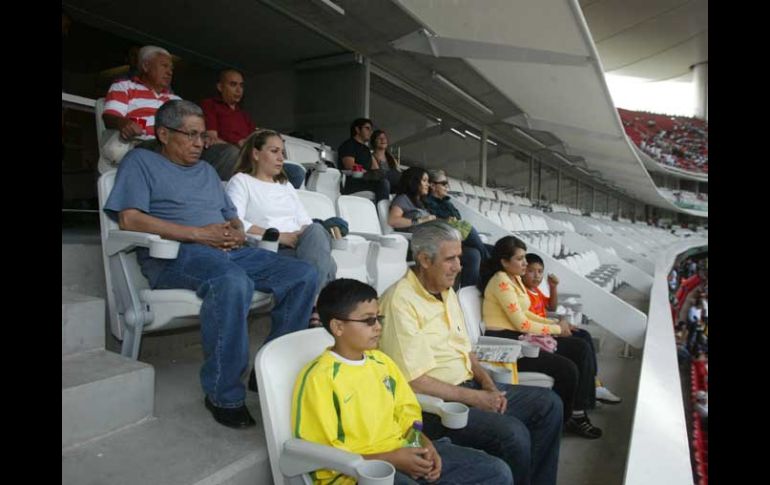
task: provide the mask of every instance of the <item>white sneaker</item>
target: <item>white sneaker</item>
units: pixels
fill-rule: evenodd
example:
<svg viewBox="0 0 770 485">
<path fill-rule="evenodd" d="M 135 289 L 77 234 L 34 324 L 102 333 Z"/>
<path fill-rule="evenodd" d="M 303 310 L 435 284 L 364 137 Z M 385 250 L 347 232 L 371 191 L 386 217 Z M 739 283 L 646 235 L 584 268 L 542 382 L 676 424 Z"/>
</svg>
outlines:
<svg viewBox="0 0 770 485">
<path fill-rule="evenodd" d="M 596 400 L 603 403 L 608 404 L 619 404 L 623 399 L 615 395 L 609 390 L 605 386 L 596 387 Z"/>
</svg>

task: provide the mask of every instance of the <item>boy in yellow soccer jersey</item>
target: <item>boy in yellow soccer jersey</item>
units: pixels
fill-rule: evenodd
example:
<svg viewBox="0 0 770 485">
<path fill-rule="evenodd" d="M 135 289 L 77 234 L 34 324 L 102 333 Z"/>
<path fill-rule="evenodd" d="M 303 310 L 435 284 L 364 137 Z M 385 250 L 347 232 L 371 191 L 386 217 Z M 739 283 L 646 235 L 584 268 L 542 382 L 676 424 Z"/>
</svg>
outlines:
<svg viewBox="0 0 770 485">
<path fill-rule="evenodd" d="M 352 279 L 339 279 L 329 283 L 319 294 L 317 309 L 322 323 L 335 339 L 335 344 L 305 366 L 297 377 L 292 402 L 292 432 L 294 437 L 332 446 L 362 455 L 367 459 L 388 460 L 396 469 L 395 484 L 433 483 L 480 484 L 512 484 L 510 468 L 501 460 L 478 450 L 456 446 L 445 438 L 433 442 L 422 434 L 422 448 L 405 447 L 405 436 L 415 421 L 422 421 L 421 409 L 408 383 L 394 362 L 383 352 L 376 350 L 382 327 L 383 316 L 378 315 L 377 292 L 370 286 Z M 319 470 L 312 474 L 315 484 L 353 484 L 354 479 L 332 470 Z"/>
</svg>

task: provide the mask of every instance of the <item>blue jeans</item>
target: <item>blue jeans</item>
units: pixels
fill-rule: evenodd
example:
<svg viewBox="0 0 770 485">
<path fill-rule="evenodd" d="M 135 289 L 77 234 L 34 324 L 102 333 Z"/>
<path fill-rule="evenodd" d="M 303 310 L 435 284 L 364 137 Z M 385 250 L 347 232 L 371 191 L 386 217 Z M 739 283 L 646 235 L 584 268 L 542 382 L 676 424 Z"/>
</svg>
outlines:
<svg viewBox="0 0 770 485">
<path fill-rule="evenodd" d="M 293 258 L 284 257 L 270 251 L 249 247 L 233 250 L 229 252 L 194 243 L 181 243 L 177 258 L 173 260 L 149 258 L 142 261 L 142 270 L 153 289 L 171 289 L 180 288 L 192 290 L 203 300 L 200 312 L 201 331 L 204 360 L 200 373 L 201 384 L 204 392 L 215 406 L 229 408 L 242 406 L 245 399 L 245 386 L 240 380 L 249 365 L 249 350 L 247 317 L 254 290 L 273 294 L 272 325 L 266 342 L 288 333 L 307 328 L 317 288 L 317 272 L 310 264 Z"/>
<path fill-rule="evenodd" d="M 504 460 L 512 470 L 515 485 L 556 485 L 559 450 L 563 419 L 561 399 L 550 389 L 537 387 L 496 383 L 498 389 L 505 392 L 508 402 L 504 415 L 471 407 L 467 425 L 464 429 L 453 430 L 443 427 L 438 416 L 423 412 L 424 428 L 426 435 L 432 438 L 448 437 L 457 445 L 479 449 Z M 460 385 L 474 389 L 481 389 L 474 380 Z"/>
<path fill-rule="evenodd" d="M 329 282 L 336 278 L 337 266 L 331 254 L 331 249 L 332 240 L 331 235 L 324 226 L 318 223 L 314 223 L 307 226 L 299 236 L 296 248 L 283 247 L 279 250 L 279 254 L 296 258 L 309 263 L 315 267 L 318 273 L 318 287 L 319 291 Z"/>
<path fill-rule="evenodd" d="M 469 485 L 473 484 L 494 485 L 512 485 L 513 479 L 510 470 L 506 463 L 499 459 L 489 455 L 482 451 L 453 445 L 448 437 L 433 441 L 433 444 L 441 458 L 442 464 L 441 474 L 437 483 L 445 485 Z M 428 483 L 423 479 L 414 480 L 406 474 L 396 471 L 394 485 L 412 485 L 417 484 L 424 485 Z"/>
</svg>

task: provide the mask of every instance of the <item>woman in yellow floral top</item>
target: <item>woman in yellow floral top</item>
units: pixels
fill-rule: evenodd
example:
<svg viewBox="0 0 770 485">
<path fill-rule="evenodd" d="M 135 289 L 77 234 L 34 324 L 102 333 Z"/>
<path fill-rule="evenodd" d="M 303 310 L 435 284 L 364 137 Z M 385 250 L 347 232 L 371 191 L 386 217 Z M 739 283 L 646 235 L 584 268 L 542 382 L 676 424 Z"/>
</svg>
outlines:
<svg viewBox="0 0 770 485">
<path fill-rule="evenodd" d="M 514 236 L 502 237 L 495 245 L 491 258 L 482 265 L 479 288 L 484 294 L 482 311 L 486 327 L 485 335 L 515 339 L 519 339 L 525 334 L 556 337 L 557 346 L 554 353 L 541 351 L 537 358 L 525 358 L 518 361 L 518 371 L 523 372 L 541 372 L 554 378 L 554 391 L 562 398 L 567 430 L 589 439 L 600 438 L 602 430 L 592 425 L 585 411 L 595 404 L 595 390 L 590 358 L 591 348 L 582 340 L 571 336 L 569 322 L 544 318 L 529 311 L 530 301 L 521 277 L 525 273 L 527 265 L 525 256 L 527 251 L 525 243 Z"/>
</svg>

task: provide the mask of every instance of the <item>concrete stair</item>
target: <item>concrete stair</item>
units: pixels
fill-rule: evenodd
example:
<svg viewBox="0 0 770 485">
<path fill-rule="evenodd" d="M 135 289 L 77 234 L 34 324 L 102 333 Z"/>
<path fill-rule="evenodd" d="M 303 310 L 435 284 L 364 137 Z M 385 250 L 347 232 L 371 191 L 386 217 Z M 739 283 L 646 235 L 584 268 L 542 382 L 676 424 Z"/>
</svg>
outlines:
<svg viewBox="0 0 770 485">
<path fill-rule="evenodd" d="M 152 417 L 154 402 L 154 369 L 150 366 L 104 350 L 105 336 L 105 309 L 104 300 L 62 289 L 62 448 L 74 446 Z"/>
<path fill-rule="evenodd" d="M 139 422 L 152 416 L 154 401 L 154 369 L 149 365 L 126 358 L 114 353 L 102 350 L 94 350 L 66 356 L 62 359 L 62 448 L 72 446 Z"/>
<path fill-rule="evenodd" d="M 63 288 L 62 293 L 62 356 L 69 355 L 91 350 L 103 349 L 105 341 L 105 303 L 102 299 L 73 292 Z"/>
<path fill-rule="evenodd" d="M 92 485 L 103 484 L 118 485 L 141 484 L 172 485 L 250 485 L 272 483 L 257 394 L 248 392 L 247 404 L 258 425 L 246 430 L 232 430 L 216 423 L 204 406 L 198 375 L 202 358 L 197 328 L 171 335 L 145 337 L 151 351 L 139 362 L 105 350 L 105 301 L 62 288 L 62 484 Z M 266 334 L 268 323 L 265 319 L 251 325 L 252 356 Z"/>
</svg>

